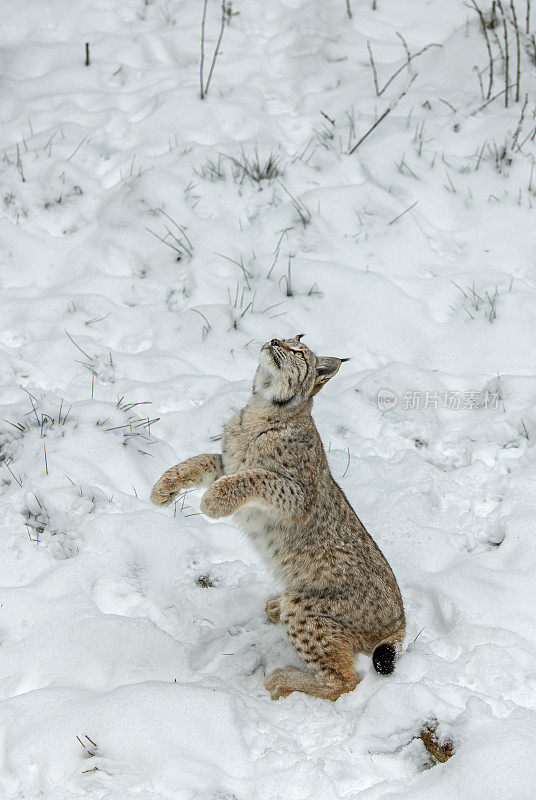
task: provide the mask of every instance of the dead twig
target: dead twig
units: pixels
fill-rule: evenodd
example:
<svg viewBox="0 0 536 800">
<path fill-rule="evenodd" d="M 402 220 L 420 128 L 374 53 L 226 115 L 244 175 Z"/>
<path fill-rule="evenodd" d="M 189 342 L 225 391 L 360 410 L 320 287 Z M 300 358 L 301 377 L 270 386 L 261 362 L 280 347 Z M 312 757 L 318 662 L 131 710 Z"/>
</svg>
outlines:
<svg viewBox="0 0 536 800">
<path fill-rule="evenodd" d="M 207 6 L 208 0 L 204 0 L 202 21 L 201 44 L 200 77 L 200 96 L 203 100 L 208 92 L 218 56 L 225 28 L 229 18 L 227 7 L 226 0 L 222 0 L 221 7 L 221 17 L 219 33 L 206 83 L 203 86 L 203 80 L 204 62 L 205 58 L 204 54 L 205 46 L 205 29 Z"/>
<path fill-rule="evenodd" d="M 488 89 L 486 99 L 490 99 L 493 83 L 494 75 L 493 56 L 487 26 L 482 12 L 475 0 L 471 0 L 472 5 L 479 16 L 481 27 L 483 33 L 488 54 L 489 64 L 489 74 Z"/>
<path fill-rule="evenodd" d="M 513 151 L 516 147 L 519 136 L 521 132 L 524 120 L 526 108 L 528 103 L 528 94 L 526 94 L 525 99 L 517 126 L 512 138 L 512 143 L 511 148 Z"/>
<path fill-rule="evenodd" d="M 513 0 L 510 0 L 510 7 L 511 9 L 516 39 L 516 96 L 515 100 L 519 103 L 520 91 L 520 85 L 521 71 L 520 66 L 521 54 L 520 35 L 515 6 Z"/>
<path fill-rule="evenodd" d="M 205 32 L 206 16 L 208 0 L 204 0 L 203 7 L 202 19 L 201 28 L 201 44 L 200 67 L 200 95 L 201 99 L 204 99 L 204 76 L 205 46 Z"/>
<path fill-rule="evenodd" d="M 358 141 L 351 149 L 347 155 L 352 155 L 365 140 L 392 111 L 394 109 L 407 93 L 417 76 L 418 75 L 413 75 L 408 85 L 398 97 L 387 108 L 375 122 Z"/>
<path fill-rule="evenodd" d="M 471 116 L 475 115 L 486 107 L 495 100 L 504 94 L 509 88 L 513 88 L 514 84 L 512 84 L 504 89 L 497 93 L 492 97 L 476 109 L 475 111 L 471 112 Z"/>
<path fill-rule="evenodd" d="M 377 72 L 371 46 L 370 41 L 367 41 L 367 48 L 369 55 L 369 59 L 370 63 L 373 73 L 373 77 L 376 95 L 379 95 L 379 89 Z"/>
<path fill-rule="evenodd" d="M 497 5 L 501 13 L 503 22 L 504 46 L 505 81 L 505 88 L 504 92 L 505 96 L 505 107 L 508 107 L 509 103 L 509 89 L 511 88 L 509 84 L 509 46 L 507 20 L 501 0 L 497 0 Z"/>
<path fill-rule="evenodd" d="M 438 47 L 442 48 L 444 46 L 442 44 L 434 43 L 430 43 L 420 50 L 415 53 L 408 56 L 406 61 L 401 67 L 396 70 L 393 74 L 387 81 L 381 90 L 379 90 L 378 95 L 381 96 L 392 82 L 411 64 L 411 62 L 423 54 L 428 50 L 433 47 Z"/>
</svg>

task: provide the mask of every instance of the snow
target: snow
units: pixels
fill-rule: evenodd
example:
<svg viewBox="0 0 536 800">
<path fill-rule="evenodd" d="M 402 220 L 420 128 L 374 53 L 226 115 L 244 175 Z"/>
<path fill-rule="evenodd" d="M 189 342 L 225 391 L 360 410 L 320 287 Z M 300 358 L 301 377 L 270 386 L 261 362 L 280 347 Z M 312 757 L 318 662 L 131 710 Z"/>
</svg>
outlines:
<svg viewBox="0 0 536 800">
<path fill-rule="evenodd" d="M 324 800 L 533 798 L 536 791 L 536 453 L 534 156 L 534 57 L 525 30 L 525 3 L 516 0 L 522 45 L 520 102 L 499 97 L 484 108 L 475 65 L 487 92 L 487 54 L 475 11 L 461 0 L 377 0 L 353 0 L 350 20 L 343 0 L 235 0 L 208 95 L 199 100 L 201 0 L 30 0 L 4 5 L 0 19 L 0 584 L 0 798 L 61 800 Z M 360 656 L 361 684 L 334 704 L 297 694 L 274 704 L 263 686 L 266 672 L 299 661 L 281 627 L 266 624 L 263 605 L 276 590 L 274 579 L 232 521 L 212 522 L 199 515 L 200 492 L 190 492 L 169 509 L 155 509 L 147 496 L 163 469 L 192 454 L 216 451 L 224 422 L 247 400 L 260 346 L 266 339 L 299 333 L 317 353 L 352 358 L 315 400 L 314 413 L 335 477 L 393 566 L 402 588 L 408 623 L 406 646 L 393 676 L 379 677 Z M 418 731 L 433 716 L 456 752 L 444 765 L 431 766 Z M 220 7 L 210 0 L 207 9 L 205 80 L 219 30 Z M 434 43 L 377 96 L 367 47 L 369 41 L 381 89 L 407 58 L 399 33 L 413 54 Z M 264 165 L 272 154 L 278 173 L 257 183 L 244 174 L 244 161 Z M 494 37 L 495 94 L 503 89 L 504 69 Z M 351 156 L 348 151 L 391 104 L 392 110 Z M 510 21 L 510 80 L 515 82 L 515 44 Z M 377 393 L 386 391 L 397 404 L 380 408 Z"/>
</svg>

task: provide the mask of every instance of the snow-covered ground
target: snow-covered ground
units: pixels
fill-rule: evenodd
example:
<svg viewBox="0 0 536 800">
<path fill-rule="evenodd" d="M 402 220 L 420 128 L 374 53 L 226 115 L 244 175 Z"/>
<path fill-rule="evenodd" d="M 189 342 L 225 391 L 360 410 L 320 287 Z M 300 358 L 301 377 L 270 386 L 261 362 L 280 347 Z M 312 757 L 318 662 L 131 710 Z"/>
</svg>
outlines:
<svg viewBox="0 0 536 800">
<path fill-rule="evenodd" d="M 202 0 L 5 0 L 0 10 L 0 564 L 0 797 L 57 800 L 324 800 L 532 798 L 536 795 L 536 248 L 534 156 L 536 50 L 526 32 L 526 2 L 515 0 L 521 34 L 521 88 L 486 105 L 489 85 L 488 58 L 476 11 L 461 0 L 377 0 L 352 0 L 351 20 L 343 0 L 234 0 L 207 98 L 198 98 Z M 380 677 L 360 658 L 362 683 L 334 704 L 296 694 L 274 704 L 263 686 L 265 672 L 298 660 L 281 627 L 267 624 L 262 613 L 274 581 L 232 521 L 211 523 L 199 514 L 200 492 L 192 492 L 168 510 L 154 509 L 147 498 L 162 469 L 194 453 L 216 451 L 224 422 L 246 401 L 261 342 L 302 332 L 316 353 L 352 358 L 315 401 L 314 413 L 336 478 L 389 559 L 402 587 L 408 622 L 406 648 L 392 677 Z M 431 767 L 418 731 L 432 715 L 456 751 L 446 764 Z M 504 87 L 503 22 L 488 33 L 495 58 L 492 97 Z M 220 7 L 207 3 L 205 80 L 219 32 Z M 516 42 L 506 2 L 510 82 L 516 83 Z M 352 155 L 348 152 L 389 107 L 389 112 Z M 377 95 L 367 42 L 377 71 Z"/>
</svg>

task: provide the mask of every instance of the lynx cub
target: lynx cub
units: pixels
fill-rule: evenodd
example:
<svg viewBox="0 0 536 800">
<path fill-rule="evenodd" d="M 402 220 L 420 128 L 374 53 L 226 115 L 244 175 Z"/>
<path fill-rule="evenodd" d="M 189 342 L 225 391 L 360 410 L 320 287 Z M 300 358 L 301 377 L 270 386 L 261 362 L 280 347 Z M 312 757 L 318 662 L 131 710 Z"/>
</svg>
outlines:
<svg viewBox="0 0 536 800">
<path fill-rule="evenodd" d="M 325 452 L 311 415 L 312 397 L 335 375 L 344 359 L 317 356 L 300 341 L 301 335 L 289 340 L 274 339 L 263 345 L 249 403 L 225 426 L 221 453 L 195 456 L 166 471 L 152 489 L 151 500 L 158 505 L 168 505 L 182 489 L 194 486 L 210 486 L 202 498 L 201 509 L 210 519 L 234 515 L 285 586 L 284 594 L 267 602 L 266 612 L 269 622 L 281 621 L 308 668 L 307 672 L 293 667 L 273 670 L 264 683 L 274 700 L 296 691 L 332 700 L 355 688 L 359 680 L 354 667 L 354 653 L 371 654 L 377 672 L 391 673 L 405 632 L 405 617 L 399 587 L 387 561 L 354 512 L 344 494 L 330 474 Z"/>
</svg>

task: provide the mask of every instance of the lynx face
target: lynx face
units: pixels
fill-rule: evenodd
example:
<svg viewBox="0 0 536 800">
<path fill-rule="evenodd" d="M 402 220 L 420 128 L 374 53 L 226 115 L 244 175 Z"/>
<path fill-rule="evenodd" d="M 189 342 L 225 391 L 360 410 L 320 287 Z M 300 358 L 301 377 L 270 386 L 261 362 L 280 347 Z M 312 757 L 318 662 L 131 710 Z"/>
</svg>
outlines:
<svg viewBox="0 0 536 800">
<path fill-rule="evenodd" d="M 269 405 L 290 407 L 299 405 L 317 393 L 328 380 L 335 375 L 344 359 L 329 357 L 318 357 L 300 340 L 303 333 L 293 338 L 285 340 L 273 339 L 262 347 L 258 367 L 255 375 L 253 389 L 255 395 Z"/>
</svg>

